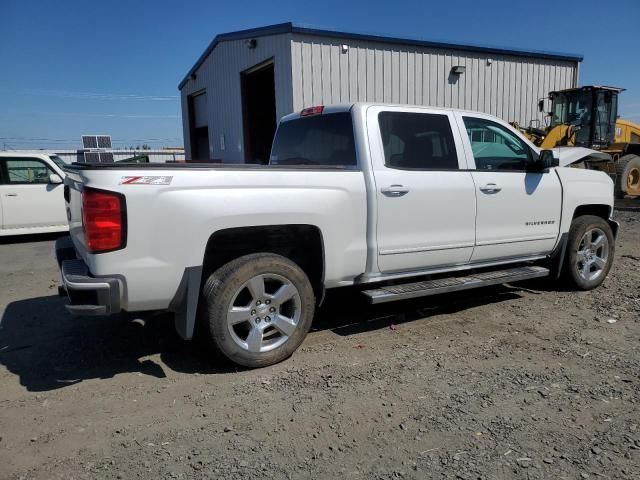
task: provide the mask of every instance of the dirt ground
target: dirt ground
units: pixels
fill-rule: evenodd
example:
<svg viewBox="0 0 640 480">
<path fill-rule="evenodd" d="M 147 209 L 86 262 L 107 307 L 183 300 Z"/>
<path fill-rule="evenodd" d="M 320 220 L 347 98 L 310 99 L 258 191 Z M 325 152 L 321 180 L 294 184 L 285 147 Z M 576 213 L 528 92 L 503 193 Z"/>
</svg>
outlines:
<svg viewBox="0 0 640 480">
<path fill-rule="evenodd" d="M 618 212 L 622 224 L 613 271 L 603 286 L 592 292 L 557 291 L 549 281 L 504 286 L 371 308 L 353 290 L 332 294 L 318 314 L 313 331 L 293 358 L 273 367 L 247 371 L 211 361 L 189 343 L 179 340 L 167 315 L 147 317 L 77 318 L 67 315 L 56 289 L 58 276 L 52 256 L 52 237 L 0 242 L 0 478 L 155 479 L 353 478 L 568 479 L 640 479 L 640 212 Z"/>
</svg>

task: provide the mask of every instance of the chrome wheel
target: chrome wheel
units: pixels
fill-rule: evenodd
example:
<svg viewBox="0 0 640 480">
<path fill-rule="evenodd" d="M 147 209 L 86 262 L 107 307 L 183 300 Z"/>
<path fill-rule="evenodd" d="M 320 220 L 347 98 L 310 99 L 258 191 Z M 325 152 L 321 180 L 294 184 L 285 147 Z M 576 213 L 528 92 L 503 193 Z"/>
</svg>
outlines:
<svg viewBox="0 0 640 480">
<path fill-rule="evenodd" d="M 294 284 L 282 275 L 268 273 L 255 276 L 241 286 L 234 296 L 227 313 L 227 326 L 232 338 L 237 345 L 246 350 L 253 353 L 267 352 L 284 344 L 294 333 L 298 326 L 301 314 L 301 304 L 300 295 Z"/>
<path fill-rule="evenodd" d="M 583 236 L 579 244 L 576 259 L 575 267 L 580 277 L 587 281 L 592 281 L 602 275 L 607 263 L 609 256 L 609 242 L 605 232 L 598 228 L 594 228 L 587 231 Z"/>
</svg>

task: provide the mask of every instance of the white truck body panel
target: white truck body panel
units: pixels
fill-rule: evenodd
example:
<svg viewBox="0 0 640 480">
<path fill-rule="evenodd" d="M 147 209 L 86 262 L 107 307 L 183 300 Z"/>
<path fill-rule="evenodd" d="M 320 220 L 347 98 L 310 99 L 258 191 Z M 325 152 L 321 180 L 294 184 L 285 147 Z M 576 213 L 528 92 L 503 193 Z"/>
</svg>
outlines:
<svg viewBox="0 0 640 480">
<path fill-rule="evenodd" d="M 464 153 L 459 134 L 454 137 L 460 171 L 429 171 L 392 169 L 386 166 L 378 121 L 378 116 L 381 111 L 443 114 L 442 110 L 404 106 L 385 107 L 381 106 L 371 106 L 366 110 L 369 153 L 375 187 L 377 208 L 376 235 L 378 246 L 378 267 L 384 273 L 421 269 L 468 263 L 471 257 L 475 239 L 476 197 L 474 184 Z M 400 197 L 389 196 L 381 190 L 395 186 L 406 188 L 408 192 Z M 456 129 L 454 112 L 445 112 L 453 129 Z"/>
<path fill-rule="evenodd" d="M 125 249 L 104 254 L 88 255 L 82 241 L 80 199 L 77 190 L 72 199 L 72 236 L 77 248 L 92 273 L 98 276 L 120 276 L 126 296 L 122 300 L 122 308 L 134 310 L 166 309 L 175 293 L 185 268 L 202 265 L 206 244 L 213 232 L 231 228 L 261 225 L 304 224 L 317 226 L 322 233 L 326 258 L 325 283 L 328 288 L 351 284 L 354 277 L 363 271 L 366 258 L 366 193 L 362 173 L 357 171 L 313 171 L 257 169 L 183 169 L 175 174 L 170 185 L 120 185 L 123 170 L 104 170 L 94 177 L 95 171 L 72 172 L 69 179 L 101 189 L 119 189 L 127 198 L 127 222 L 135 231 L 129 233 Z M 169 173 L 165 170 L 145 170 L 145 176 L 163 176 Z M 135 235 L 139 231 L 149 235 Z"/>
<path fill-rule="evenodd" d="M 562 201 L 562 195 L 560 181 L 553 171 L 543 172 L 503 171 L 480 170 L 476 167 L 468 134 L 462 135 L 464 147 L 476 189 L 475 247 L 471 262 L 496 260 L 502 258 L 549 253 L 558 239 Z M 510 125 L 490 115 L 475 113 L 456 112 L 456 117 L 460 130 L 464 131 L 464 116 L 471 116 L 489 120 L 512 130 Z M 539 152 L 535 145 L 527 141 L 528 146 L 534 151 Z"/>
<path fill-rule="evenodd" d="M 524 142 L 535 156 L 540 150 L 505 122 L 481 113 L 398 105 L 358 104 L 326 108 L 324 114 L 351 111 L 358 164 L 355 169 L 291 168 L 204 165 L 164 167 L 70 168 L 66 182 L 71 189 L 70 222 L 73 245 L 93 276 L 119 279 L 121 308 L 132 311 L 168 308 L 180 285 L 185 269 L 202 266 L 207 243 L 213 234 L 226 229 L 274 225 L 310 225 L 318 228 L 322 237 L 324 272 L 322 281 L 325 288 L 526 260 L 548 257 L 560 241 L 562 234 L 568 231 L 576 208 L 583 205 L 602 205 L 613 211 L 613 182 L 605 173 L 571 168 L 552 168 L 545 172 L 508 172 L 477 169 L 463 117 L 486 118 L 503 126 Z M 458 160 L 458 170 L 405 170 L 386 167 L 383 147 L 376 117 L 380 111 L 435 113 L 449 118 Z M 84 246 L 80 191 L 87 187 L 122 193 L 126 197 L 127 242 L 125 248 L 107 253 L 89 254 Z M 138 175 L 171 177 L 169 185 L 121 184 L 123 177 Z M 387 196 L 382 190 L 398 185 L 407 191 Z M 488 193 L 482 189 L 488 184 L 495 184 L 499 190 Z M 281 121 L 293 121 L 300 116 L 294 113 Z"/>
<path fill-rule="evenodd" d="M 555 147 L 553 150 L 554 154 L 559 160 L 559 166 L 561 167 L 570 165 L 579 162 L 584 159 L 588 158 L 597 160 L 608 161 L 612 160 L 611 155 L 605 152 L 598 151 L 582 147 Z"/>
<path fill-rule="evenodd" d="M 474 181 L 478 186 L 476 228 L 476 245 L 471 261 L 493 260 L 505 257 L 547 253 L 552 250 L 558 238 L 561 209 L 561 188 L 559 179 L 554 172 L 544 173 L 496 172 L 473 172 Z M 501 190 L 496 193 L 483 193 L 479 187 L 493 183 Z"/>
</svg>

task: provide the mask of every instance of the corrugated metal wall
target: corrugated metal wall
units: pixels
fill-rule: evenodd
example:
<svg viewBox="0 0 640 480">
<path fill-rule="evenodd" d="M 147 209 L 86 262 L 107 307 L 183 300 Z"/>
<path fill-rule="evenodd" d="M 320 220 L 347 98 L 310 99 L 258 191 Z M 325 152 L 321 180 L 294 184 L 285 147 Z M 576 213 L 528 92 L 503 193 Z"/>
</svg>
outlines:
<svg viewBox="0 0 640 480">
<path fill-rule="evenodd" d="M 367 41 L 334 39 L 326 37 L 294 34 L 292 40 L 293 110 L 297 111 L 307 106 L 363 101 L 426 105 L 476 110 L 495 115 L 507 121 L 515 121 L 528 126 L 530 119 L 544 119 L 537 109 L 537 102 L 550 91 L 575 86 L 577 81 L 577 62 L 529 57 L 406 46 Z M 458 78 L 450 75 L 451 66 L 464 65 L 467 71 Z M 346 53 L 341 52 L 342 43 L 349 47 Z"/>
<path fill-rule="evenodd" d="M 247 48 L 246 39 L 221 41 L 204 61 L 198 70 L 195 79 L 188 79 L 181 92 L 184 139 L 186 158 L 191 158 L 187 96 L 206 89 L 209 133 L 210 157 L 232 163 L 244 161 L 242 103 L 240 73 L 269 59 L 274 58 L 277 118 L 307 106 L 362 101 L 439 106 L 483 111 L 526 126 L 533 119 L 543 120 L 543 116 L 537 109 L 537 102 L 550 91 L 576 86 L 578 74 L 578 61 L 434 48 L 302 34 L 284 34 L 258 36 L 256 49 Z M 450 75 L 451 66 L 466 66 L 466 72 L 458 77 Z M 347 52 L 342 54 L 342 43 L 348 46 Z"/>
<path fill-rule="evenodd" d="M 246 40 L 224 41 L 218 44 L 198 70 L 195 80 L 190 79 L 184 86 L 181 92 L 184 144 L 187 159 L 191 158 L 191 152 L 188 119 L 187 96 L 203 89 L 207 91 L 207 104 L 210 152 L 210 157 L 232 163 L 244 162 L 242 103 L 240 73 L 270 58 L 274 58 L 277 119 L 293 111 L 291 88 L 291 58 L 290 54 L 291 34 L 275 35 L 257 37 L 257 44 L 255 49 L 247 49 Z M 221 136 L 224 136 L 224 151 L 221 147 Z"/>
</svg>

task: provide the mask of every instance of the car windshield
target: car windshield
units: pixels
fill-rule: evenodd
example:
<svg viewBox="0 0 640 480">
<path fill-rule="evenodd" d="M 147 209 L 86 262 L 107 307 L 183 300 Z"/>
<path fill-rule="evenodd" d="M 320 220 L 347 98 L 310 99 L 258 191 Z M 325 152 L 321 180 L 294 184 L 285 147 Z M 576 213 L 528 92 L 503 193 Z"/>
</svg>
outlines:
<svg viewBox="0 0 640 480">
<path fill-rule="evenodd" d="M 65 161 L 61 158 L 59 156 L 53 155 L 49 157 L 56 165 L 57 166 L 62 169 L 67 165 Z"/>
</svg>

